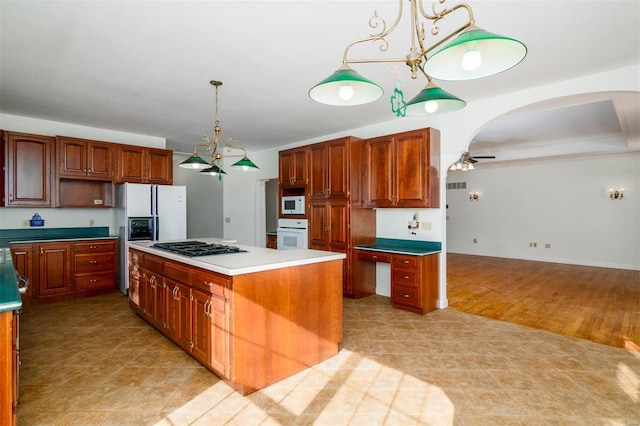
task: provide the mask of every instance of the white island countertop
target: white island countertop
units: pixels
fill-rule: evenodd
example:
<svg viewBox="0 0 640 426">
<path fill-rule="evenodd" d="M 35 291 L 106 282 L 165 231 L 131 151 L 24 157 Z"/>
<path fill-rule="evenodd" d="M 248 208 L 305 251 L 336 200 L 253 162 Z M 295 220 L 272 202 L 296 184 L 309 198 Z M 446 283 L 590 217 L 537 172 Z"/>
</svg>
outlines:
<svg viewBox="0 0 640 426">
<path fill-rule="evenodd" d="M 231 245 L 238 247 L 247 252 L 232 253 L 206 256 L 190 257 L 176 254 L 168 251 L 152 247 L 155 243 L 167 241 L 134 241 L 128 242 L 128 247 L 193 266 L 230 276 L 246 274 L 295 266 L 345 259 L 347 255 L 343 253 L 315 250 L 302 249 L 280 250 L 237 244 L 229 244 L 226 240 L 217 238 L 195 238 L 188 240 L 201 242 Z"/>
</svg>

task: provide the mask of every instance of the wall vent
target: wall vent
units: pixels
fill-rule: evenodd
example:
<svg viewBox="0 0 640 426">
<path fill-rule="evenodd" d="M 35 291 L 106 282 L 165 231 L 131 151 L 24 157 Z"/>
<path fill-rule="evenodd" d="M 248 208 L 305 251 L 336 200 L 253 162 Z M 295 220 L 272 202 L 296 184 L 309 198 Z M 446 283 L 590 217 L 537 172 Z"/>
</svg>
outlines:
<svg viewBox="0 0 640 426">
<path fill-rule="evenodd" d="M 467 187 L 467 183 L 465 182 L 450 182 L 452 183 L 447 183 L 447 190 L 462 189 L 466 189 Z"/>
</svg>

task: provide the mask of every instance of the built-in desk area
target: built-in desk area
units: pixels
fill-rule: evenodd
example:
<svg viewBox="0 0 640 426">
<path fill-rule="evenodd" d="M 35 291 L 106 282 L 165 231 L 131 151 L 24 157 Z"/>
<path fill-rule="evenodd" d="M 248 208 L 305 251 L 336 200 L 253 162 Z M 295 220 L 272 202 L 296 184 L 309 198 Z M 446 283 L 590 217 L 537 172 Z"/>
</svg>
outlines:
<svg viewBox="0 0 640 426">
<path fill-rule="evenodd" d="M 369 288 L 370 293 L 375 294 L 376 272 L 376 262 L 382 262 L 391 264 L 391 297 L 394 307 L 416 313 L 423 314 L 436 309 L 436 303 L 438 295 L 438 276 L 439 254 L 441 250 L 441 243 L 436 242 L 378 238 L 375 243 L 355 246 L 356 260 L 354 267 L 354 276 L 363 288 Z"/>
</svg>

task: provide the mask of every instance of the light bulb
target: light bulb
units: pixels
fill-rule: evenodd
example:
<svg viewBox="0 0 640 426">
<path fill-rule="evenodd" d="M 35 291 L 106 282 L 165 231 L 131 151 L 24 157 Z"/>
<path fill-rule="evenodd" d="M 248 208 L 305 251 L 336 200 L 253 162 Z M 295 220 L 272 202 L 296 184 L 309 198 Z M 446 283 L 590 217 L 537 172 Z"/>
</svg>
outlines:
<svg viewBox="0 0 640 426">
<path fill-rule="evenodd" d="M 196 163 L 191 163 L 190 166 L 192 169 L 198 169 L 200 166 L 200 164 Z"/>
<path fill-rule="evenodd" d="M 482 60 L 481 53 L 476 50 L 471 50 L 464 53 L 462 58 L 461 65 L 464 70 L 468 71 L 472 71 L 477 69 L 481 64 Z"/>
<path fill-rule="evenodd" d="M 249 170 L 249 167 L 245 165 L 246 166 L 242 166 L 242 170 L 245 171 Z"/>
<path fill-rule="evenodd" d="M 462 170 L 462 163 L 458 162 L 456 165 L 456 170 Z"/>
<path fill-rule="evenodd" d="M 438 109 L 438 102 L 434 100 L 430 100 L 430 101 L 425 102 L 424 107 L 425 111 L 430 114 L 436 112 Z"/>
<path fill-rule="evenodd" d="M 352 98 L 354 94 L 354 90 L 352 86 L 348 85 L 344 85 L 339 88 L 339 92 L 338 94 L 340 99 L 344 101 L 349 101 L 347 100 L 353 99 Z"/>
<path fill-rule="evenodd" d="M 467 167 L 468 170 L 473 170 L 474 168 L 473 164 L 471 163 L 469 163 Z"/>
</svg>

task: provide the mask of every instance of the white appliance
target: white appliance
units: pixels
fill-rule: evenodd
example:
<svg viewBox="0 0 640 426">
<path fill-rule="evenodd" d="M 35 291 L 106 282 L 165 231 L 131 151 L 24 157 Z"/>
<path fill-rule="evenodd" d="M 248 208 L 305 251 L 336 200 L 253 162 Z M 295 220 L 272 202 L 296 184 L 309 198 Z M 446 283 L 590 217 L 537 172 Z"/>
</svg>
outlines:
<svg viewBox="0 0 640 426">
<path fill-rule="evenodd" d="M 278 250 L 285 249 L 308 249 L 308 219 L 297 219 L 281 218 L 278 220 L 277 237 L 277 246 Z"/>
<path fill-rule="evenodd" d="M 125 183 L 116 186 L 117 225 L 119 230 L 119 251 L 120 255 L 119 268 L 119 290 L 126 295 L 128 294 L 128 268 L 128 242 L 134 240 L 175 240 L 186 239 L 187 234 L 186 205 L 186 186 L 181 186 Z"/>
<path fill-rule="evenodd" d="M 282 214 L 289 215 L 305 215 L 305 196 L 283 196 L 281 200 L 281 210 Z"/>
</svg>

